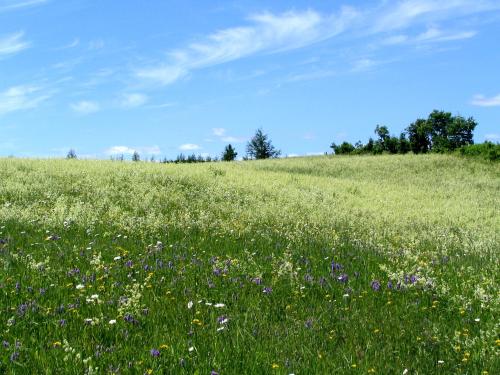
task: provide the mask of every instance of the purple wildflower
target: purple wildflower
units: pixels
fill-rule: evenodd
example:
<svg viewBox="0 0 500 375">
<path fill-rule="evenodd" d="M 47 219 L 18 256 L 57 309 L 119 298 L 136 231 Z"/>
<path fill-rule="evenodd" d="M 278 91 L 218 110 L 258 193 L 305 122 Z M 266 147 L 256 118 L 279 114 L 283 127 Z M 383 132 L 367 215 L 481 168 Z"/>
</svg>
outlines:
<svg viewBox="0 0 500 375">
<path fill-rule="evenodd" d="M 344 273 L 337 277 L 337 279 L 338 281 L 343 283 L 347 283 L 348 281 L 348 275 Z"/>
<path fill-rule="evenodd" d="M 412 275 L 410 278 L 410 280 L 411 284 L 415 284 L 416 283 L 418 279 L 416 275 Z"/>
<path fill-rule="evenodd" d="M 20 353 L 16 351 L 14 352 L 10 355 L 10 361 L 13 362 L 17 361 L 17 360 L 19 357 Z"/>
<path fill-rule="evenodd" d="M 314 319 L 311 318 L 307 319 L 305 323 L 305 327 L 310 329 L 311 327 L 312 329 L 313 324 L 313 320 Z"/>
<path fill-rule="evenodd" d="M 392 281 L 388 281 L 387 286 L 388 289 L 393 289 L 393 285 Z"/>
<path fill-rule="evenodd" d="M 10 345 L 8 341 L 4 340 L 3 340 L 2 344 L 4 348 L 8 348 Z"/>
<path fill-rule="evenodd" d="M 220 276 L 222 274 L 222 270 L 220 268 L 216 268 L 213 270 L 213 274 L 216 276 Z"/>
<path fill-rule="evenodd" d="M 66 320 L 64 319 L 60 319 L 58 322 L 61 327 L 66 325 Z"/>
<path fill-rule="evenodd" d="M 318 281 L 321 286 L 325 286 L 326 282 L 326 277 L 325 279 L 322 275 L 319 279 L 319 281 Z"/>
<path fill-rule="evenodd" d="M 133 262 L 130 260 L 128 260 L 125 264 L 125 265 L 127 268 L 131 268 L 133 266 Z"/>
<path fill-rule="evenodd" d="M 160 351 L 157 349 L 154 348 L 150 350 L 150 353 L 152 357 L 156 357 L 155 358 L 160 356 Z"/>
<path fill-rule="evenodd" d="M 211 375 L 219 375 L 219 373 L 214 370 L 212 370 L 210 374 Z"/>
<path fill-rule="evenodd" d="M 263 293 L 266 294 L 270 294 L 272 292 L 272 288 L 270 287 L 266 287 L 263 289 Z"/>
<path fill-rule="evenodd" d="M 379 291 L 381 286 L 380 282 L 378 280 L 374 280 L 371 282 L 371 286 L 372 290 L 377 291 Z"/>
<path fill-rule="evenodd" d="M 330 266 L 332 274 L 333 272 L 334 274 L 337 270 L 338 271 L 343 268 L 341 264 L 337 263 L 334 261 L 332 261 Z"/>
<path fill-rule="evenodd" d="M 304 280 L 309 283 L 312 283 L 314 279 L 312 278 L 314 277 L 309 274 L 307 274 L 304 276 Z"/>
<path fill-rule="evenodd" d="M 262 283 L 262 279 L 259 277 L 254 277 L 252 280 L 253 283 L 257 285 L 261 285 Z"/>
</svg>

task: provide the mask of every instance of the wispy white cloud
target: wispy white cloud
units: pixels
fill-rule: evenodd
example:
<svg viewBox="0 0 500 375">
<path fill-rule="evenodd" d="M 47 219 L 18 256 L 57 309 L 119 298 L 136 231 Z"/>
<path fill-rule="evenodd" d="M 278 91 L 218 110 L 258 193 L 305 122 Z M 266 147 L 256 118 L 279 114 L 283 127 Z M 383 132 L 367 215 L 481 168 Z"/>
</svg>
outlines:
<svg viewBox="0 0 500 375">
<path fill-rule="evenodd" d="M 201 146 L 195 144 L 187 143 L 189 144 L 184 144 L 180 146 L 179 145 L 179 150 L 186 151 L 192 151 L 201 149 Z"/>
<path fill-rule="evenodd" d="M 491 107 L 500 106 L 500 94 L 489 98 L 484 96 L 485 95 L 477 95 L 472 99 L 471 104 L 476 106 L 487 107 Z"/>
<path fill-rule="evenodd" d="M 80 43 L 80 42 L 79 38 L 74 38 L 71 42 L 62 46 L 56 48 L 53 50 L 62 50 L 71 49 L 77 47 Z"/>
<path fill-rule="evenodd" d="M 449 0 L 445 1 L 425 0 L 406 0 L 400 1 L 395 4 L 391 2 L 383 2 L 383 6 L 378 9 L 373 28 L 373 32 L 383 32 L 392 31 L 409 27 L 418 23 L 422 23 L 435 22 L 455 17 L 475 14 L 492 10 L 500 9 L 500 5 L 498 1 L 490 0 Z"/>
<path fill-rule="evenodd" d="M 225 137 L 221 137 L 221 139 L 223 142 L 232 143 L 242 143 L 246 141 L 246 138 L 241 137 L 227 136 L 223 136 Z"/>
<path fill-rule="evenodd" d="M 139 107 L 147 103 L 148 99 L 148 96 L 144 94 L 138 93 L 130 93 L 122 95 L 122 96 L 119 101 L 119 105 L 124 108 L 130 109 Z"/>
<path fill-rule="evenodd" d="M 0 57 L 14 54 L 19 52 L 30 47 L 30 42 L 23 40 L 24 32 L 20 31 L 15 33 L 3 36 L 0 36 Z"/>
<path fill-rule="evenodd" d="M 119 154 L 128 155 L 132 155 L 135 151 L 135 149 L 127 146 L 113 146 L 109 148 L 104 152 L 108 155 L 121 155 Z"/>
<path fill-rule="evenodd" d="M 23 8 L 39 5 L 43 4 L 48 2 L 50 0 L 2 0 L 0 3 L 0 12 L 12 11 Z"/>
<path fill-rule="evenodd" d="M 343 32 L 347 27 L 358 15 L 352 7 L 343 7 L 338 14 L 326 16 L 312 10 L 300 12 L 292 11 L 277 15 L 268 12 L 256 14 L 248 18 L 250 25 L 225 29 L 215 32 L 202 40 L 191 43 L 185 48 L 169 52 L 170 61 L 162 65 L 136 70 L 136 77 L 153 80 L 164 85 L 170 84 L 187 75 L 194 70 L 216 65 L 261 53 L 274 53 L 301 48 L 330 38 Z"/>
<path fill-rule="evenodd" d="M 287 80 L 288 82 L 292 82 L 309 81 L 323 79 L 335 76 L 337 73 L 336 71 L 329 69 L 317 69 L 319 70 L 314 70 L 307 72 L 299 73 L 291 75 Z"/>
<path fill-rule="evenodd" d="M 343 34 L 351 38 L 366 38 L 377 36 L 383 38 L 379 46 L 396 45 L 407 43 L 419 44 L 445 42 L 470 38 L 476 35 L 476 30 L 450 29 L 441 29 L 436 26 L 417 32 L 422 28 L 489 11 L 500 10 L 500 2 L 492 0 L 449 0 L 445 1 L 423 0 L 404 0 L 391 2 L 384 0 L 375 5 L 363 7 L 342 7 L 337 13 L 329 14 L 319 12 L 311 9 L 303 11 L 294 10 L 279 14 L 267 12 L 255 14 L 249 17 L 245 25 L 223 29 L 188 44 L 183 48 L 169 51 L 166 60 L 156 65 L 135 70 L 135 77 L 162 85 L 171 84 L 190 75 L 193 71 L 257 55 L 275 53 L 299 49 Z M 335 74 L 331 69 L 316 69 L 312 74 L 305 73 L 293 78 L 293 80 L 315 79 Z M 354 70 L 361 71 L 373 67 L 374 60 L 362 60 L 358 59 Z M 405 35 L 411 29 L 413 36 Z"/>
<path fill-rule="evenodd" d="M 214 135 L 218 137 L 221 137 L 225 135 L 226 131 L 226 129 L 222 128 L 214 128 L 212 129 L 213 135 Z"/>
<path fill-rule="evenodd" d="M 416 42 L 441 42 L 457 40 L 468 39 L 473 37 L 478 33 L 475 31 L 466 31 L 450 32 L 446 32 L 440 29 L 436 28 L 429 28 L 429 29 L 417 36 L 415 39 Z"/>
<path fill-rule="evenodd" d="M 14 86 L 0 93 L 0 115 L 21 110 L 36 108 L 41 103 L 45 101 L 51 97 L 51 93 L 43 92 L 41 87 L 24 85 L 26 86 Z"/>
<path fill-rule="evenodd" d="M 219 138 L 219 140 L 224 142 L 231 143 L 241 143 L 245 141 L 247 139 L 240 137 L 238 137 L 227 135 L 227 132 L 225 128 L 213 128 L 212 131 L 213 135 Z"/>
<path fill-rule="evenodd" d="M 90 114 L 98 112 L 100 110 L 100 106 L 99 103 L 93 101 L 89 101 L 83 100 L 85 101 L 81 101 L 74 103 L 73 102 L 70 106 L 72 110 L 80 114 Z"/>
</svg>

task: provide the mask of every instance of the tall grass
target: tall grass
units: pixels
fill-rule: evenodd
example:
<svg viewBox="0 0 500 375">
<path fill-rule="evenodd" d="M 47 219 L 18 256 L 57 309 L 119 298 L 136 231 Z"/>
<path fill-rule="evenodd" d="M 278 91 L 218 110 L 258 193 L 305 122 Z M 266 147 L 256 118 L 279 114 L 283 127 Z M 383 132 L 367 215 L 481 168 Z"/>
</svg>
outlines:
<svg viewBox="0 0 500 375">
<path fill-rule="evenodd" d="M 121 163 L 104 161 L 0 159 L 0 305 L 1 373 L 209 373 L 404 373 L 496 373 L 500 370 L 499 275 L 499 165 L 446 155 L 331 157 L 188 165 L 163 165 L 151 163 Z"/>
</svg>

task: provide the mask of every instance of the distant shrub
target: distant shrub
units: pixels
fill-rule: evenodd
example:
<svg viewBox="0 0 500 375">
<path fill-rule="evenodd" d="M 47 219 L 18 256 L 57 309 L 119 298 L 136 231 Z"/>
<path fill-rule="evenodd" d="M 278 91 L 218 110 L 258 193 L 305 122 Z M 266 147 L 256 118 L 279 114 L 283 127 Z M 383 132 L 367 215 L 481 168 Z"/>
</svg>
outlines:
<svg viewBox="0 0 500 375">
<path fill-rule="evenodd" d="M 476 144 L 464 146 L 459 149 L 459 153 L 464 156 L 479 157 L 488 160 L 492 161 L 496 161 L 500 160 L 500 144 L 496 144 L 487 141 L 481 144 Z"/>
</svg>

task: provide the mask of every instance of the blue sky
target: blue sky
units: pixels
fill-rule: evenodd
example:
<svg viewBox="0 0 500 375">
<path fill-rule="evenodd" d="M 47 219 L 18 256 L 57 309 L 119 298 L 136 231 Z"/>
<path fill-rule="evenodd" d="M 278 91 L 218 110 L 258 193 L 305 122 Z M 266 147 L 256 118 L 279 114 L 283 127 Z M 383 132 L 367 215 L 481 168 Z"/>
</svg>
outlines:
<svg viewBox="0 0 500 375">
<path fill-rule="evenodd" d="M 425 117 L 434 109 L 441 109 L 465 116 L 473 116 L 479 123 L 475 133 L 475 141 L 500 141 L 500 6 L 499 0 L 311 1 L 277 1 L 243 0 L 237 1 L 147 0 L 100 1 L 96 0 L 0 0 L 0 156 L 39 157 L 64 156 L 71 147 L 80 157 L 107 158 L 117 153 L 129 156 L 135 149 L 145 157 L 175 157 L 179 152 L 217 155 L 231 142 L 242 156 L 245 151 L 245 144 L 257 128 L 261 126 L 284 155 L 306 155 L 329 151 L 330 142 L 368 140 L 377 124 L 387 125 L 393 134 L 398 134 L 418 117 Z"/>
</svg>

